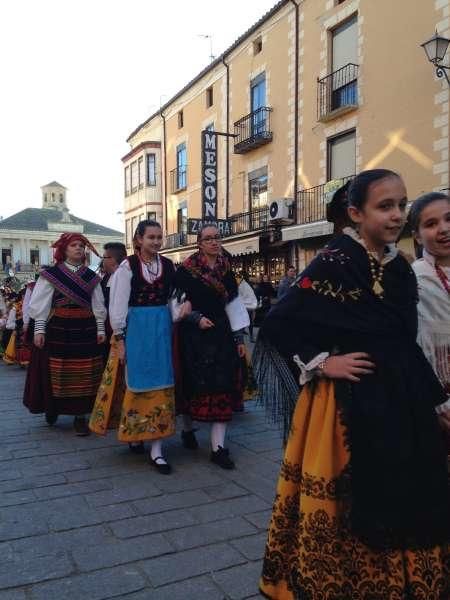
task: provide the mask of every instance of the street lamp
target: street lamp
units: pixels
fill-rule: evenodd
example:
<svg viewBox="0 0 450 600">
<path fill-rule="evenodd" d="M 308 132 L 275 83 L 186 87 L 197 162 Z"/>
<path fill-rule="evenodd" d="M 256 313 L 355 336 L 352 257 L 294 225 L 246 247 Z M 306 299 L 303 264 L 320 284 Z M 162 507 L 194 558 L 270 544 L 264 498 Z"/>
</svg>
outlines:
<svg viewBox="0 0 450 600">
<path fill-rule="evenodd" d="M 420 46 L 423 48 L 429 61 L 435 66 L 437 78 L 445 77 L 449 86 L 450 86 L 450 80 L 447 71 L 449 71 L 450 67 L 443 64 L 442 63 L 445 57 L 450 40 L 440 35 L 436 31 L 435 35 Z"/>
</svg>

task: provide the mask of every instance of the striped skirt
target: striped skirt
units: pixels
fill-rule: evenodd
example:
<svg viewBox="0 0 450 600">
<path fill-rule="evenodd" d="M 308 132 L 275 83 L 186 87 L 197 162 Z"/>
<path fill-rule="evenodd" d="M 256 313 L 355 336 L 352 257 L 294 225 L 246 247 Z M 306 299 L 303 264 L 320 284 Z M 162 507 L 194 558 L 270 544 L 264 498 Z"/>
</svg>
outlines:
<svg viewBox="0 0 450 600">
<path fill-rule="evenodd" d="M 95 319 L 91 311 L 75 306 L 70 305 L 62 307 L 57 307 L 47 325 L 45 351 L 33 351 L 32 359 L 26 383 L 24 402 L 31 412 L 51 412 L 68 415 L 81 415 L 91 412 L 103 372 L 103 349 L 97 342 L 97 328 Z M 50 382 L 51 397 L 36 397 L 32 389 L 46 389 L 47 385 L 41 385 L 40 379 Z M 33 368 L 33 362 L 39 363 L 39 368 Z"/>
</svg>

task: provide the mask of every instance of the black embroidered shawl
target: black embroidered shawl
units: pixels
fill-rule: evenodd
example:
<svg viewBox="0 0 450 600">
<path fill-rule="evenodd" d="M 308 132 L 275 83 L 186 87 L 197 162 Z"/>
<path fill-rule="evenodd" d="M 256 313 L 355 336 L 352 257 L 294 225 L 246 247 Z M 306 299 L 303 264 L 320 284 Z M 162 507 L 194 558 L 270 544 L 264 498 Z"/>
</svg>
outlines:
<svg viewBox="0 0 450 600">
<path fill-rule="evenodd" d="M 208 266 L 206 258 L 201 252 L 197 252 L 187 259 L 178 269 L 176 275 L 176 287 L 186 293 L 187 299 L 191 301 L 193 310 L 199 311 L 205 316 L 214 320 L 214 317 L 225 315 L 225 306 L 238 295 L 237 283 L 228 258 L 219 255 L 216 268 L 212 269 Z"/>
<path fill-rule="evenodd" d="M 298 370 L 291 359 L 296 353 L 305 364 L 322 352 L 337 353 L 368 352 L 376 366 L 375 374 L 364 376 L 357 385 L 344 380 L 335 380 L 335 391 L 341 416 L 346 421 L 351 457 L 352 494 L 352 522 L 355 532 L 370 545 L 385 547 L 427 545 L 448 539 L 450 513 L 446 456 L 434 407 L 446 400 L 445 394 L 417 343 L 417 285 L 414 273 L 405 259 L 399 255 L 385 265 L 383 279 L 384 299 L 374 295 L 368 255 L 362 245 L 345 234 L 337 238 L 313 260 L 286 295 L 270 312 L 262 326 L 254 356 L 254 366 L 263 402 L 272 410 L 275 419 L 284 418 L 288 421 L 298 397 Z"/>
<path fill-rule="evenodd" d="M 91 308 L 91 299 L 94 288 L 101 281 L 97 274 L 86 266 L 81 267 L 77 272 L 73 272 L 63 263 L 59 263 L 54 266 L 46 269 L 41 272 L 41 276 L 52 284 L 59 293 L 55 299 L 56 304 L 67 298 L 72 302 L 84 308 Z"/>
</svg>

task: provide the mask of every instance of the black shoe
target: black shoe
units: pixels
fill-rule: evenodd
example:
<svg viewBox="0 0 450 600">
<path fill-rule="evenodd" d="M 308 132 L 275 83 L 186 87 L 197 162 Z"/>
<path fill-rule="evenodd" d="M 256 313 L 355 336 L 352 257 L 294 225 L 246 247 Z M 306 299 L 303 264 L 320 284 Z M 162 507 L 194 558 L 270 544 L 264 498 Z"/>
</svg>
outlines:
<svg viewBox="0 0 450 600">
<path fill-rule="evenodd" d="M 74 426 L 75 434 L 78 436 L 82 437 L 90 435 L 90 431 L 86 420 L 84 416 L 78 416 L 74 418 Z"/>
<path fill-rule="evenodd" d="M 170 474 L 172 470 L 171 466 L 167 463 L 157 463 L 158 459 L 166 460 L 163 458 L 165 457 L 159 456 L 154 459 L 153 459 L 150 454 L 149 458 L 150 464 L 155 467 L 157 471 L 161 474 L 166 475 Z"/>
<path fill-rule="evenodd" d="M 184 448 L 192 450 L 196 450 L 199 446 L 195 435 L 195 430 L 192 430 L 188 431 L 182 431 L 181 434 L 182 441 Z"/>
<path fill-rule="evenodd" d="M 45 415 L 45 419 L 48 425 L 51 426 L 55 424 L 57 422 L 58 416 L 56 413 L 48 412 L 46 412 Z"/>
<path fill-rule="evenodd" d="M 142 441 L 137 443 L 136 442 L 130 443 L 128 443 L 129 449 L 132 453 L 141 455 L 145 453 L 145 447 L 143 442 Z"/>
<path fill-rule="evenodd" d="M 229 450 L 223 448 L 219 446 L 217 451 L 211 451 L 210 460 L 219 466 L 224 469 L 230 470 L 235 468 L 235 463 L 230 459 L 229 454 Z"/>
</svg>

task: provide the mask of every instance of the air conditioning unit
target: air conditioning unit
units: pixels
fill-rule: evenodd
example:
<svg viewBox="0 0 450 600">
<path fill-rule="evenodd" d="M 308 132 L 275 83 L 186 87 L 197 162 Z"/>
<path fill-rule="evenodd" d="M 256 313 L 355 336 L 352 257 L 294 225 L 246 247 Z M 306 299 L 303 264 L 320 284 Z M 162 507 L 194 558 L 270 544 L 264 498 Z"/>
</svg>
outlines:
<svg viewBox="0 0 450 600">
<path fill-rule="evenodd" d="M 270 221 L 280 221 L 290 223 L 293 221 L 291 212 L 291 208 L 293 204 L 293 198 L 281 198 L 272 201 L 269 208 Z"/>
</svg>

